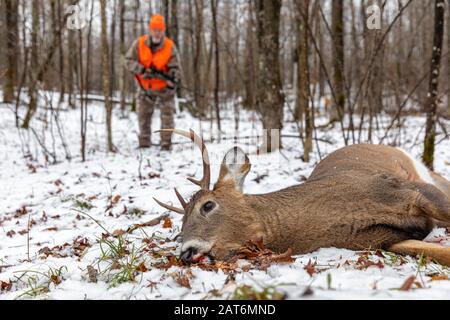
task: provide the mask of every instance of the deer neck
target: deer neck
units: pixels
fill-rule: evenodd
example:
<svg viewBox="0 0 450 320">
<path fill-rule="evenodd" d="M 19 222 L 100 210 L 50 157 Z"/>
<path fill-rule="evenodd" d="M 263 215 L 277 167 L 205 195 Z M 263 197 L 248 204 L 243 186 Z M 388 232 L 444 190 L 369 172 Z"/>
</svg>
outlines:
<svg viewBox="0 0 450 320">
<path fill-rule="evenodd" d="M 308 187 L 306 182 L 304 184 L 291 187 L 267 194 L 257 195 L 246 195 L 246 202 L 253 210 L 257 216 L 260 222 L 262 230 L 262 234 L 264 241 L 270 249 L 283 249 L 285 244 L 298 237 L 299 228 L 301 228 L 301 222 L 302 218 L 305 214 L 305 209 L 307 207 L 308 195 Z"/>
</svg>

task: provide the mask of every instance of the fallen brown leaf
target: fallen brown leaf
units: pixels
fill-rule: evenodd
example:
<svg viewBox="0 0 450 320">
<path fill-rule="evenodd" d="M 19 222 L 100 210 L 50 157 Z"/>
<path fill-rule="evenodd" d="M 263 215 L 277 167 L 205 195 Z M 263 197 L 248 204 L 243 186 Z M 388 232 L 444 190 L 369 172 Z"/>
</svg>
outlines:
<svg viewBox="0 0 450 320">
<path fill-rule="evenodd" d="M 169 217 L 165 217 L 167 218 L 164 218 L 163 228 L 172 228 L 172 221 Z"/>
<path fill-rule="evenodd" d="M 414 283 L 416 278 L 414 277 L 416 276 L 411 276 L 407 278 L 403 284 L 399 289 L 401 291 L 407 291 L 411 290 L 412 286 Z"/>
<path fill-rule="evenodd" d="M 316 266 L 316 262 L 312 263 L 312 262 L 310 259 L 307 264 L 304 268 L 309 275 L 310 276 L 312 277 L 316 272 L 317 274 L 317 271 L 315 267 Z"/>
<path fill-rule="evenodd" d="M 449 280 L 449 277 L 446 275 L 433 275 L 435 276 L 431 276 L 431 281 L 438 281 Z"/>
<path fill-rule="evenodd" d="M 136 267 L 136 271 L 144 273 L 148 271 L 147 267 L 145 266 L 144 262 L 142 262 Z"/>
<path fill-rule="evenodd" d="M 112 204 L 116 204 L 120 201 L 121 197 L 120 195 L 115 195 L 112 199 L 112 201 L 111 199 Z"/>
<path fill-rule="evenodd" d="M 11 281 L 7 282 L 3 281 L 0 281 L 0 291 L 10 291 L 12 287 L 12 283 Z"/>
<path fill-rule="evenodd" d="M 119 229 L 114 231 L 113 231 L 112 235 L 115 236 L 120 236 L 125 234 L 126 232 L 126 231 Z"/>
</svg>

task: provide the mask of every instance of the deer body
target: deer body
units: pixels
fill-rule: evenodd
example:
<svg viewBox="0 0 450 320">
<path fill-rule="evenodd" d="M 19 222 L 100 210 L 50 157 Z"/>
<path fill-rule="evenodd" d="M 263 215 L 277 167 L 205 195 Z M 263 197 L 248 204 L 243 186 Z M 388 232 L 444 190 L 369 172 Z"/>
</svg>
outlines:
<svg viewBox="0 0 450 320">
<path fill-rule="evenodd" d="M 450 248 L 432 248 L 420 240 L 424 239 L 437 223 L 450 224 L 450 181 L 428 170 L 402 150 L 391 147 L 378 145 L 352 145 L 335 151 L 319 163 L 310 176 L 303 184 L 262 195 L 247 195 L 242 192 L 243 182 L 251 167 L 249 159 L 241 149 L 233 148 L 225 155 L 218 179 L 213 189 L 209 190 L 210 169 L 206 164 L 207 157 L 206 148 L 195 134 L 174 130 L 174 132 L 189 137 L 201 147 L 204 163 L 204 179 L 194 182 L 202 186 L 202 190 L 196 193 L 188 204 L 176 192 L 183 206 L 183 210 L 161 204 L 167 208 L 184 214 L 182 231 L 183 243 L 180 257 L 188 263 L 206 255 L 219 259 L 226 259 L 246 241 L 262 237 L 266 246 L 276 252 L 284 252 L 290 247 L 295 254 L 307 253 L 323 247 L 336 247 L 356 250 L 381 248 L 385 249 L 394 248 L 396 252 L 415 254 L 420 251 L 428 254 L 436 252 L 436 256 L 442 263 L 450 264 Z"/>
<path fill-rule="evenodd" d="M 393 244 L 408 239 L 423 239 L 433 229 L 434 223 L 433 215 L 445 221 L 450 221 L 450 192 L 446 200 L 442 191 L 430 184 L 430 175 L 401 150 L 385 146 L 371 145 L 354 145 L 336 151 L 320 162 L 306 182 L 302 184 L 264 195 L 244 195 L 245 201 L 259 213 L 263 227 L 263 237 L 267 242 L 267 246 L 273 250 L 281 252 L 290 247 L 294 252 L 303 253 L 313 251 L 322 247 L 338 247 L 351 249 L 388 248 Z M 421 192 L 428 191 L 442 199 L 437 205 L 442 206 L 442 212 L 436 209 L 430 212 L 422 212 L 428 199 L 424 199 Z"/>
</svg>

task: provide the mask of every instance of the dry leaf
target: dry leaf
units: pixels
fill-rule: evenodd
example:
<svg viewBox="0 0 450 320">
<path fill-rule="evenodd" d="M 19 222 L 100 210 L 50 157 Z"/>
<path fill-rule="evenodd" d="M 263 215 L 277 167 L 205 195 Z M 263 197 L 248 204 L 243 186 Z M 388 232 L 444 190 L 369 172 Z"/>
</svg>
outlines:
<svg viewBox="0 0 450 320">
<path fill-rule="evenodd" d="M 120 201 L 121 197 L 120 195 L 117 195 L 113 197 L 111 201 L 113 203 L 111 204 L 116 204 Z"/>
<path fill-rule="evenodd" d="M 0 291 L 10 291 L 12 287 L 12 283 L 11 281 L 7 282 L 3 281 L 0 281 Z"/>
<path fill-rule="evenodd" d="M 144 273 L 148 271 L 147 267 L 145 266 L 144 262 L 142 262 L 136 267 L 136 271 Z"/>
<path fill-rule="evenodd" d="M 56 285 L 60 284 L 62 282 L 60 277 L 55 275 L 51 275 L 50 279 L 52 283 L 53 282 Z"/>
<path fill-rule="evenodd" d="M 119 230 L 115 230 L 112 234 L 114 236 L 120 236 L 125 234 L 126 232 L 124 230 L 118 229 Z"/>
<path fill-rule="evenodd" d="M 43 230 L 44 231 L 58 231 L 58 228 L 56 227 L 50 227 Z"/>
<path fill-rule="evenodd" d="M 172 228 L 172 221 L 169 217 L 165 217 L 167 218 L 164 218 L 163 228 Z"/>
<path fill-rule="evenodd" d="M 431 281 L 438 281 L 449 280 L 449 277 L 446 275 L 433 275 L 435 276 L 431 276 Z"/>
<path fill-rule="evenodd" d="M 403 284 L 399 289 L 401 291 L 409 291 L 414 283 L 416 278 L 414 277 L 416 276 L 411 276 L 407 278 Z"/>
<path fill-rule="evenodd" d="M 309 260 L 307 265 L 304 268 L 304 269 L 312 278 L 313 274 L 317 273 L 317 271 L 315 267 L 316 266 L 316 262 L 312 263 L 311 260 Z"/>
<path fill-rule="evenodd" d="M 191 287 L 189 278 L 190 274 L 189 270 L 187 274 L 183 274 L 182 272 L 174 274 L 173 277 L 176 282 L 181 286 L 186 288 L 191 289 Z"/>
</svg>

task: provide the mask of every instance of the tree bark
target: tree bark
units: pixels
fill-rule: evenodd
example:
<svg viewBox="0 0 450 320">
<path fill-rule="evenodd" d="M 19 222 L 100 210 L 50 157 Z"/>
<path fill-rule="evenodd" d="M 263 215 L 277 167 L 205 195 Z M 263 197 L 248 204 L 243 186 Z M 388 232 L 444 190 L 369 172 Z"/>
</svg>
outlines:
<svg viewBox="0 0 450 320">
<path fill-rule="evenodd" d="M 40 1 L 32 1 L 32 19 L 31 42 L 31 61 L 37 64 L 39 63 L 38 42 L 38 37 L 40 21 L 39 15 Z M 29 87 L 28 93 L 29 101 L 29 108 L 35 110 L 37 102 L 36 99 L 36 88 Z M 30 68 L 30 74 L 34 76 L 29 77 L 31 83 L 36 76 L 35 73 L 35 68 Z"/>
<path fill-rule="evenodd" d="M 439 80 L 441 60 L 443 44 L 444 28 L 444 21 L 445 11 L 444 0 L 435 0 L 434 34 L 430 76 L 428 95 L 426 106 L 427 114 L 425 139 L 424 143 L 423 162 L 429 169 L 433 170 L 435 144 L 436 128 L 437 114 L 437 103 Z"/>
<path fill-rule="evenodd" d="M 248 17 L 245 44 L 245 54 L 244 75 L 245 79 L 244 83 L 245 89 L 245 95 L 244 106 L 251 110 L 255 110 L 256 90 L 256 85 L 255 81 L 256 77 L 257 61 L 256 46 L 254 32 L 255 27 L 254 10 L 254 4 L 253 0 L 248 0 Z"/>
<path fill-rule="evenodd" d="M 295 114 L 296 116 L 296 120 L 302 119 L 304 114 L 305 126 L 304 160 L 304 161 L 309 162 L 310 158 L 310 154 L 312 151 L 312 136 L 313 132 L 312 117 L 310 105 L 310 82 L 308 56 L 309 40 L 308 28 L 309 18 L 309 7 L 310 3 L 309 0 L 296 0 L 297 12 L 297 21 L 298 27 L 297 46 L 298 66 L 297 70 L 298 74 L 297 107 Z"/>
<path fill-rule="evenodd" d="M 447 70 L 448 82 L 447 101 L 447 114 L 450 119 L 450 54 L 448 54 L 447 59 Z M 450 0 L 448 0 L 447 5 L 448 10 L 447 11 L 448 15 L 447 22 L 447 51 L 450 52 L 450 4 Z"/>
<path fill-rule="evenodd" d="M 343 8 L 343 0 L 332 0 L 332 36 L 333 58 L 333 67 L 334 71 L 333 78 L 333 85 L 336 96 L 337 104 L 332 110 L 330 117 L 330 121 L 333 122 L 342 120 L 344 115 L 345 102 L 344 79 L 344 31 Z"/>
<path fill-rule="evenodd" d="M 280 63 L 279 59 L 280 51 L 280 35 L 279 31 L 280 27 L 280 16 L 282 4 L 282 0 L 257 0 L 257 15 L 258 29 L 257 33 L 259 62 L 258 69 L 257 108 L 262 118 L 263 126 L 266 131 L 264 137 L 264 143 L 259 152 L 271 152 L 281 147 L 281 135 L 277 134 L 277 130 L 281 130 L 283 126 L 283 115 L 284 97 L 282 93 L 282 84 L 280 72 Z"/>
<path fill-rule="evenodd" d="M 205 102 L 203 97 L 204 95 L 202 80 L 203 60 L 202 50 L 203 44 L 203 40 L 202 36 L 203 32 L 203 10 L 204 4 L 203 0 L 194 0 L 195 15 L 196 19 L 192 18 L 192 22 L 191 26 L 193 27 L 195 20 L 195 29 L 194 33 L 195 43 L 195 47 L 193 59 L 194 87 L 194 98 L 197 110 L 201 114 L 206 114 L 206 109 Z"/>
<path fill-rule="evenodd" d="M 115 82 L 116 76 L 116 67 L 115 50 L 116 52 L 115 46 L 116 40 L 115 42 L 116 28 L 117 6 L 117 2 L 118 1 L 114 0 L 112 6 L 113 4 L 113 12 L 112 19 L 110 27 L 110 47 L 111 47 L 109 52 L 110 54 L 110 63 L 109 61 L 110 69 L 110 94 L 114 96 L 116 87 L 115 84 L 117 83 Z"/>
<path fill-rule="evenodd" d="M 217 8 L 219 4 L 219 0 L 211 0 L 211 7 L 213 22 L 213 34 L 215 53 L 215 76 L 214 97 L 215 113 L 218 131 L 218 138 L 220 141 L 221 133 L 221 121 L 220 114 L 219 97 L 220 75 L 220 62 L 219 45 L 219 41 L 217 19 Z"/>
<path fill-rule="evenodd" d="M 170 13 L 169 28 L 169 33 L 171 38 L 177 45 L 178 47 L 179 35 L 178 14 L 178 0 L 171 0 Z"/>
<path fill-rule="evenodd" d="M 6 27 L 7 36 L 6 34 L 7 50 L 7 59 L 6 80 L 4 84 L 3 93 L 3 98 L 4 102 L 9 103 L 13 103 L 15 96 L 15 88 L 18 71 L 18 63 L 17 65 L 19 50 L 18 17 L 18 7 L 19 1 L 15 0 L 4 0 L 5 9 Z"/>
<path fill-rule="evenodd" d="M 57 25 L 60 30 L 58 34 L 59 42 L 60 43 L 59 48 L 59 61 L 60 91 L 60 102 L 64 101 L 65 91 L 64 62 L 64 48 L 62 44 L 63 42 L 63 31 L 61 30 L 62 26 L 62 21 L 61 11 L 63 8 L 61 5 L 61 0 L 57 0 L 57 17 L 58 21 Z"/>
<path fill-rule="evenodd" d="M 119 30 L 120 34 L 120 56 L 119 79 L 120 101 L 120 109 L 123 117 L 125 116 L 126 106 L 125 100 L 126 98 L 126 89 L 125 85 L 126 81 L 125 56 L 126 52 L 125 41 L 125 12 L 126 8 L 125 4 L 125 0 L 119 0 L 120 22 Z"/>
<path fill-rule="evenodd" d="M 112 135 L 112 104 L 110 100 L 110 70 L 109 65 L 110 61 L 107 34 L 106 7 L 106 0 L 100 0 L 101 14 L 101 32 L 102 54 L 103 80 L 103 91 L 105 100 L 106 122 L 107 149 L 110 152 L 114 152 L 114 149 Z"/>
</svg>

